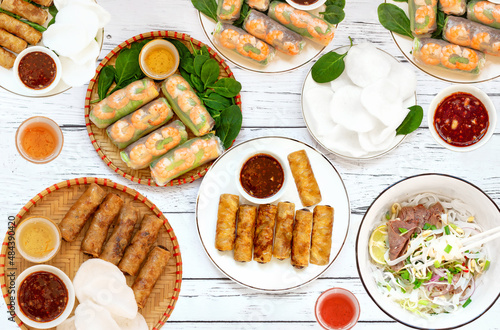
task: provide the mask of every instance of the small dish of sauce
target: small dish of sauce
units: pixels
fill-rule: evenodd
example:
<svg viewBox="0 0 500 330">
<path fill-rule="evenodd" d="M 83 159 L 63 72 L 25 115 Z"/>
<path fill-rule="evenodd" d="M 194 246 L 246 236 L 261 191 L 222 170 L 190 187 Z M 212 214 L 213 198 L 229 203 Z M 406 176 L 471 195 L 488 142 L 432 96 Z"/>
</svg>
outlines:
<svg viewBox="0 0 500 330">
<path fill-rule="evenodd" d="M 306 10 L 304 11 L 316 9 L 323 5 L 326 1 L 327 0 L 286 0 L 287 3 L 297 9 L 302 10 Z"/>
<path fill-rule="evenodd" d="M 291 1 L 297 4 L 307 6 L 315 3 L 319 0 L 293 0 Z"/>
<path fill-rule="evenodd" d="M 322 293 L 317 300 L 315 308 L 315 313 L 317 321 L 324 329 L 332 330 L 335 329 L 350 329 L 355 326 L 359 318 L 360 312 L 360 307 L 357 298 L 348 290 L 341 288 L 332 288 Z"/>
<path fill-rule="evenodd" d="M 141 51 L 139 58 L 139 62 L 141 69 L 147 77 L 157 80 L 161 80 L 165 79 L 174 73 L 177 69 L 179 65 L 179 60 L 180 60 L 178 52 L 174 45 L 168 41 L 163 39 L 154 39 L 146 44 Z"/>
<path fill-rule="evenodd" d="M 53 258 L 57 253 L 61 244 L 61 234 L 58 226 L 53 221 L 48 218 L 40 216 L 34 216 L 23 220 L 17 228 L 15 234 L 16 246 L 21 255 L 27 260 L 32 262 L 39 263 L 45 262 Z"/>
</svg>

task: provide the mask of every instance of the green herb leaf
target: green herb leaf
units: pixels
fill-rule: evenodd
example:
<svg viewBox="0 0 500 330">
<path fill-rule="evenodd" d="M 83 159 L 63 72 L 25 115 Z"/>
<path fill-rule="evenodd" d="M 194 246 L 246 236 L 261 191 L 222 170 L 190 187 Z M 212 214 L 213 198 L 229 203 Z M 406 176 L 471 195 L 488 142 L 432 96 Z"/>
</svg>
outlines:
<svg viewBox="0 0 500 330">
<path fill-rule="evenodd" d="M 408 3 L 408 0 L 392 0 L 395 2 L 404 2 Z"/>
<path fill-rule="evenodd" d="M 242 28 L 244 20 L 245 20 L 248 15 L 250 8 L 247 2 L 246 1 L 242 4 L 240 12 L 240 17 L 235 21 L 233 23 L 234 26 Z"/>
<path fill-rule="evenodd" d="M 109 89 L 113 83 L 115 79 L 116 71 L 114 67 L 109 65 L 107 66 L 106 66 L 100 71 L 98 83 L 98 90 L 99 100 L 101 100 L 105 98 Z"/>
<path fill-rule="evenodd" d="M 220 116 L 217 121 L 215 126 L 216 134 L 221 140 L 223 144 L 226 149 L 230 147 L 232 143 L 239 133 L 241 129 L 242 121 L 242 116 L 240 108 L 236 105 L 232 105 L 221 112 Z"/>
<path fill-rule="evenodd" d="M 325 3 L 326 6 L 336 6 L 343 9 L 344 7 L 345 9 L 345 4 L 346 4 L 345 0 L 327 0 Z"/>
<path fill-rule="evenodd" d="M 432 230 L 436 230 L 438 228 L 434 225 L 433 225 L 429 228 Z"/>
<path fill-rule="evenodd" d="M 241 89 L 241 83 L 232 78 L 221 78 L 214 84 L 210 86 L 207 87 L 210 88 L 216 93 L 226 97 L 231 98 L 236 96 L 240 93 Z"/>
<path fill-rule="evenodd" d="M 232 105 L 232 100 L 216 93 L 214 93 L 210 90 L 212 93 L 209 95 L 201 98 L 205 105 L 213 109 L 218 111 L 222 111 L 228 107 Z"/>
<path fill-rule="evenodd" d="M 343 21 L 344 17 L 345 19 L 345 14 L 344 9 L 335 5 L 328 5 L 327 7 L 326 5 L 324 12 L 320 12 L 319 14 L 322 14 L 324 19 L 328 22 L 332 24 L 338 24 Z"/>
<path fill-rule="evenodd" d="M 413 289 L 417 289 L 421 286 L 422 282 L 421 280 L 415 280 Z"/>
<path fill-rule="evenodd" d="M 192 84 L 191 86 L 195 88 L 198 92 L 202 92 L 205 90 L 204 85 L 200 78 L 194 74 L 192 72 L 190 76 Z"/>
<path fill-rule="evenodd" d="M 445 22 L 446 16 L 446 14 L 440 10 L 438 10 L 437 15 L 436 22 L 437 26 L 436 30 L 432 33 L 432 38 L 437 39 L 442 39 L 442 34 Z"/>
<path fill-rule="evenodd" d="M 166 40 L 172 43 L 176 48 L 179 54 L 179 56 L 181 59 L 187 57 L 193 57 L 191 53 L 185 44 L 181 42 L 182 41 L 176 39 L 166 38 Z"/>
<path fill-rule="evenodd" d="M 396 135 L 405 135 L 409 134 L 415 130 L 419 127 L 422 121 L 423 117 L 423 111 L 422 107 L 418 105 L 413 106 L 409 107 L 410 111 L 400 125 L 396 130 Z"/>
<path fill-rule="evenodd" d="M 427 230 L 430 229 L 430 224 L 429 223 L 425 223 L 423 227 L 423 230 Z"/>
<path fill-rule="evenodd" d="M 447 273 L 447 279 L 449 284 L 453 283 L 452 282 L 453 277 L 452 273 Z"/>
<path fill-rule="evenodd" d="M 181 68 L 179 68 L 180 73 L 183 78 L 188 82 L 190 86 L 193 86 L 193 84 L 191 80 L 191 76 L 188 72 Z"/>
<path fill-rule="evenodd" d="M 205 55 L 198 55 L 194 57 L 194 59 L 193 64 L 195 73 L 200 77 L 202 68 L 205 62 L 210 59 L 210 57 Z"/>
<path fill-rule="evenodd" d="M 209 59 L 203 64 L 200 77 L 202 82 L 203 82 L 205 89 L 209 86 L 213 84 L 217 81 L 219 76 L 220 70 L 218 62 L 214 59 Z"/>
<path fill-rule="evenodd" d="M 195 73 L 194 64 L 194 58 L 192 57 L 182 57 L 180 63 L 180 67 L 182 68 L 190 74 Z"/>
<path fill-rule="evenodd" d="M 410 37 L 412 39 L 414 38 L 410 27 L 410 20 L 402 9 L 393 4 L 385 3 L 381 3 L 378 8 L 378 17 L 381 24 L 387 29 L 393 32 L 406 36 Z"/>
<path fill-rule="evenodd" d="M 450 231 L 449 226 L 445 226 L 444 229 L 444 230 L 446 234 L 446 235 L 450 235 Z"/>
<path fill-rule="evenodd" d="M 464 308 L 468 306 L 471 302 L 471 299 L 470 296 L 462 306 Z"/>
<path fill-rule="evenodd" d="M 137 46 L 133 48 L 128 48 L 121 50 L 117 58 L 115 63 L 116 75 L 116 81 L 117 87 L 115 87 L 115 90 L 126 86 L 126 82 L 130 81 L 132 79 L 136 78 L 136 80 L 144 76 L 140 68 L 139 63 L 139 55 L 141 49 Z"/>
<path fill-rule="evenodd" d="M 448 244 L 444 250 L 444 252 L 449 253 L 450 253 L 451 249 L 452 251 L 452 246 Z"/>
<path fill-rule="evenodd" d="M 400 233 L 404 234 L 404 233 L 408 232 L 408 230 L 404 228 L 398 228 L 400 232 Z"/>
<path fill-rule="evenodd" d="M 311 71 L 312 77 L 315 82 L 322 83 L 333 81 L 341 75 L 345 68 L 344 58 L 347 54 L 347 52 L 343 54 L 339 54 L 335 52 L 329 52 L 322 56 L 313 66 Z"/>
<path fill-rule="evenodd" d="M 403 279 L 408 280 L 409 278 L 409 274 L 408 270 L 404 269 L 406 270 L 404 270 L 401 272 L 401 276 Z"/>
<path fill-rule="evenodd" d="M 217 4 L 215 0 L 191 0 L 193 6 L 208 17 L 217 22 Z"/>
<path fill-rule="evenodd" d="M 386 220 L 390 220 L 391 219 L 391 215 L 389 211 L 385 213 L 387 214 L 385 216 Z"/>
<path fill-rule="evenodd" d="M 49 13 L 52 17 L 52 18 L 49 22 L 47 26 L 47 28 L 51 26 L 51 25 L 55 23 L 56 16 L 58 12 L 58 9 L 54 6 L 56 5 L 53 5 L 49 7 Z"/>
<path fill-rule="evenodd" d="M 437 260 L 435 260 L 434 263 L 434 267 L 436 268 L 440 268 L 441 267 L 441 263 Z"/>
</svg>

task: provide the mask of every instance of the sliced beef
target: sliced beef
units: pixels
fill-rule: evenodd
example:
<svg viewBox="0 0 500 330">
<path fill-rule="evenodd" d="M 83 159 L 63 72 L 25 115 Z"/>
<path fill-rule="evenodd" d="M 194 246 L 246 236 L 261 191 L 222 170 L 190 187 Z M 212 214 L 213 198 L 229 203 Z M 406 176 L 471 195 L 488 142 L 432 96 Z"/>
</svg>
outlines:
<svg viewBox="0 0 500 330">
<path fill-rule="evenodd" d="M 388 222 L 387 226 L 388 226 L 389 254 L 389 259 L 393 260 L 400 256 L 405 249 L 408 243 L 410 237 L 414 231 L 418 227 L 414 224 L 396 219 Z M 403 235 L 399 229 L 402 228 L 408 230 Z"/>
<path fill-rule="evenodd" d="M 414 209 L 415 214 L 415 218 L 418 222 L 418 227 L 422 229 L 425 223 L 427 223 L 429 218 L 430 218 L 431 213 L 426 207 L 421 204 L 418 204 Z"/>
<path fill-rule="evenodd" d="M 430 218 L 426 221 L 431 225 L 433 225 L 439 228 L 442 226 L 441 217 L 441 213 L 442 215 L 444 213 L 444 209 L 441 204 L 438 202 L 429 207 Z"/>
</svg>

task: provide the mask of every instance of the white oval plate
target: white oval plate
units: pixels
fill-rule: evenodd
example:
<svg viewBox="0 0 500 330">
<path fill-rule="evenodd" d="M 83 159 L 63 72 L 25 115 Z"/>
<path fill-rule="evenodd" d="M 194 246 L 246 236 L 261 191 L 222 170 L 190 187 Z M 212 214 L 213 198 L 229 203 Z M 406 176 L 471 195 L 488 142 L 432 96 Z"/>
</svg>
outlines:
<svg viewBox="0 0 500 330">
<path fill-rule="evenodd" d="M 408 37 L 405 37 L 395 33 L 391 32 L 394 41 L 404 56 L 414 65 L 423 72 L 441 80 L 454 83 L 477 83 L 491 80 L 500 77 L 500 57 L 490 55 L 486 55 L 486 62 L 485 66 L 479 75 L 476 75 L 456 72 L 442 68 L 429 66 L 426 66 L 416 63 L 412 55 L 413 40 Z M 399 2 L 388 0 L 384 1 L 395 5 L 403 9 L 408 17 L 408 6 L 407 2 Z"/>
<path fill-rule="evenodd" d="M 347 192 L 339 173 L 324 155 L 312 147 L 304 143 L 293 139 L 280 137 L 263 137 L 250 140 L 233 147 L 216 160 L 205 176 L 200 186 L 196 206 L 196 218 L 198 233 L 202 244 L 208 256 L 217 268 L 228 277 L 238 283 L 249 288 L 269 292 L 285 291 L 295 289 L 312 281 L 325 272 L 332 264 L 340 252 L 347 236 L 349 226 L 350 208 Z M 302 149 L 306 150 L 315 176 L 318 182 L 322 197 L 321 205 L 331 205 L 334 209 L 334 221 L 331 252 L 329 265 L 321 266 L 312 264 L 301 270 L 295 269 L 290 263 L 290 258 L 282 261 L 274 258 L 268 264 L 261 264 L 254 261 L 242 263 L 234 260 L 232 251 L 221 252 L 214 247 L 219 197 L 222 193 L 240 195 L 240 204 L 252 204 L 244 199 L 238 192 L 236 185 L 236 173 L 243 157 L 251 152 L 266 150 L 274 153 L 285 159 L 292 152 Z M 295 203 L 296 210 L 301 209 L 302 205 L 294 181 L 289 179 L 285 192 L 279 201 L 289 201 Z M 288 164 L 284 164 L 286 174 L 291 175 Z"/>
</svg>

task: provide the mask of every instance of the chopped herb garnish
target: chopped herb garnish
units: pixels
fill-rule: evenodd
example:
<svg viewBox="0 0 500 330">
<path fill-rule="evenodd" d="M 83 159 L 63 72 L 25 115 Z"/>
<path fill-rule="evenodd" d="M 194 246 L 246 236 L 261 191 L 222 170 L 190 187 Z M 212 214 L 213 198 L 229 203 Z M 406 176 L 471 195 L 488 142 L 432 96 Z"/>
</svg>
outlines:
<svg viewBox="0 0 500 330">
<path fill-rule="evenodd" d="M 433 225 L 429 228 L 432 230 L 436 230 L 438 228 L 434 225 Z"/>
<path fill-rule="evenodd" d="M 443 281 L 444 279 L 444 277 L 440 277 L 438 281 Z"/>
<path fill-rule="evenodd" d="M 435 268 L 440 268 L 441 267 L 441 263 L 437 260 L 435 260 L 434 265 Z"/>
<path fill-rule="evenodd" d="M 447 273 L 447 279 L 449 284 L 453 283 L 452 282 L 453 276 L 451 272 L 449 273 Z"/>
<path fill-rule="evenodd" d="M 433 274 L 431 273 L 433 272 L 428 272 L 427 277 L 426 275 L 426 279 L 427 281 L 431 279 Z"/>
<path fill-rule="evenodd" d="M 409 274 L 408 270 L 403 270 L 401 273 L 401 277 L 406 280 L 410 279 L 409 278 Z"/>
<path fill-rule="evenodd" d="M 456 230 L 458 227 L 454 224 L 450 223 L 449 226 L 450 226 L 454 229 Z"/>
<path fill-rule="evenodd" d="M 489 259 L 488 261 L 487 259 L 486 262 L 485 262 L 483 270 L 485 271 L 489 269 L 490 263 Z"/>
<path fill-rule="evenodd" d="M 421 286 L 422 282 L 421 280 L 415 280 L 414 284 L 415 284 L 413 288 L 413 289 L 417 289 Z"/>
<path fill-rule="evenodd" d="M 446 253 L 450 253 L 451 249 L 452 251 L 452 246 L 448 244 L 444 250 Z"/>
<path fill-rule="evenodd" d="M 408 232 L 408 230 L 404 228 L 399 228 L 399 231 L 403 234 L 407 232 Z"/>
<path fill-rule="evenodd" d="M 429 227 L 431 227 L 429 223 L 425 223 L 423 227 L 423 230 L 427 230 L 431 228 Z"/>
<path fill-rule="evenodd" d="M 391 215 L 389 211 L 387 212 L 386 212 L 385 216 L 386 220 L 390 220 L 391 219 Z"/>
<path fill-rule="evenodd" d="M 423 305 L 425 306 L 429 304 L 429 301 L 427 300 L 421 299 L 423 300 L 419 300 L 418 303 L 418 304 Z"/>
<path fill-rule="evenodd" d="M 444 230 L 446 234 L 446 235 L 450 235 L 450 231 L 449 226 L 445 226 L 444 229 Z"/>
<path fill-rule="evenodd" d="M 468 306 L 471 302 L 471 299 L 470 296 L 462 306 L 464 308 Z"/>
</svg>

